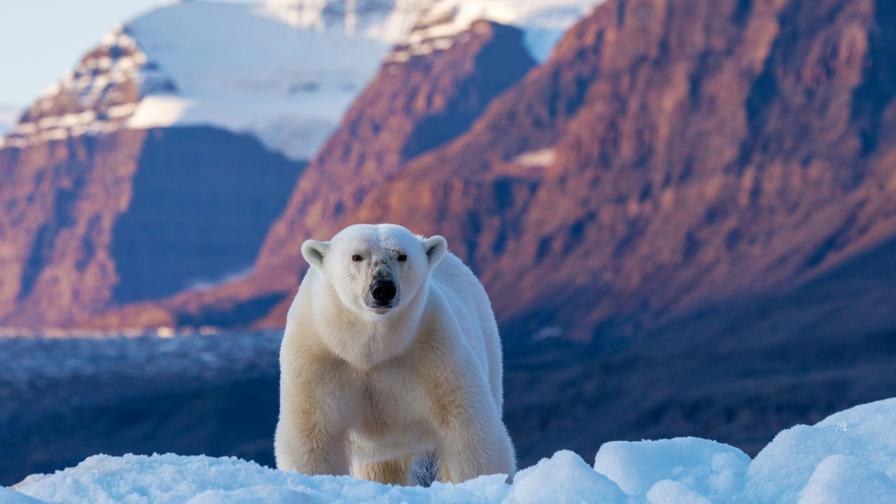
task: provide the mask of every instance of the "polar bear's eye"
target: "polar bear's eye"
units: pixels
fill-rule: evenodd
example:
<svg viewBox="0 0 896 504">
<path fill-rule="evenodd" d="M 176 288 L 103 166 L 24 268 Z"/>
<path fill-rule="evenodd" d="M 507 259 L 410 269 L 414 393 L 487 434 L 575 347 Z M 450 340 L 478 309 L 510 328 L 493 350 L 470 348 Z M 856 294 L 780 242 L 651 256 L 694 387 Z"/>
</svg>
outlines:
<svg viewBox="0 0 896 504">
<path fill-rule="evenodd" d="M 356 254 L 352 256 L 352 261 L 355 262 L 361 262 L 363 259 L 362 255 Z"/>
<path fill-rule="evenodd" d="M 397 260 L 400 262 L 405 262 L 407 259 L 407 255 L 403 253 L 399 253 Z"/>
</svg>

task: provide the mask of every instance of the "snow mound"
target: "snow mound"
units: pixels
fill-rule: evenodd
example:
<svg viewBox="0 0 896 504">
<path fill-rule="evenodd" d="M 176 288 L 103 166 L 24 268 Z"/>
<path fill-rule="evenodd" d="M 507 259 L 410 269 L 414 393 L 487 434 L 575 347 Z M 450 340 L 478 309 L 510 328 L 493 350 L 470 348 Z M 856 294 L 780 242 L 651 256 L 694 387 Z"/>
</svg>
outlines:
<svg viewBox="0 0 896 504">
<path fill-rule="evenodd" d="M 113 457 L 104 455 L 90 457 L 76 467 L 48 475 L 31 475 L 12 490 L 0 489 L 0 503 L 62 502 L 197 503 L 325 502 L 478 503 L 530 504 L 541 503 L 757 504 L 896 503 L 896 398 L 859 406 L 834 415 L 813 426 L 797 426 L 782 432 L 752 460 L 735 447 L 697 438 L 606 443 L 597 454 L 593 468 L 571 451 L 561 451 L 518 473 L 510 485 L 503 475 L 484 476 L 458 485 L 435 483 L 429 488 L 380 485 L 347 477 L 320 476 L 314 477 L 279 471 L 234 458 L 166 455 Z"/>
</svg>

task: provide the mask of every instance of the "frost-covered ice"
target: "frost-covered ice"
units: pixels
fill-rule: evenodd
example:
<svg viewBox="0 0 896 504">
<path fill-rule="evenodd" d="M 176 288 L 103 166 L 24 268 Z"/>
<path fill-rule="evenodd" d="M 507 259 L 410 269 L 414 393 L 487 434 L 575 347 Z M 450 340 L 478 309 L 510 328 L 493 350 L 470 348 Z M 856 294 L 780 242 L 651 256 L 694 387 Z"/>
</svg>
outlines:
<svg viewBox="0 0 896 504">
<path fill-rule="evenodd" d="M 702 439 L 686 438 L 656 441 L 606 443 L 597 453 L 593 467 L 573 452 L 561 451 L 518 473 L 510 485 L 502 475 L 486 476 L 457 485 L 435 483 L 431 488 L 385 486 L 344 477 L 314 477 L 282 472 L 237 459 L 166 455 L 113 457 L 101 455 L 89 458 L 77 466 L 51 475 L 32 475 L 11 490 L 0 490 L 0 503 L 34 502 L 30 498 L 48 502 L 213 503 L 298 502 L 494 503 L 517 504 L 533 503 L 684 504 L 730 503 L 735 504 L 882 504 L 896 501 L 896 398 L 860 406 L 834 415 L 813 426 L 797 426 L 782 432 L 753 460 L 734 447 Z"/>
</svg>

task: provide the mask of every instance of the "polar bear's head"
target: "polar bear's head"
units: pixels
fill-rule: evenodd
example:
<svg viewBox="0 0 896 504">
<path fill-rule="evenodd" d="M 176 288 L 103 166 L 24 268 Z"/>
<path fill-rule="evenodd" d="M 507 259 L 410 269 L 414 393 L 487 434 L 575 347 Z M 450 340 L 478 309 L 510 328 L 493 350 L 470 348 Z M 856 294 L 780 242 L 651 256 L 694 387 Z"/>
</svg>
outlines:
<svg viewBox="0 0 896 504">
<path fill-rule="evenodd" d="M 328 242 L 309 240 L 303 243 L 301 250 L 304 257 L 312 267 L 318 270 L 335 291 L 343 304 L 354 311 L 375 316 L 382 316 L 401 309 L 413 300 L 424 283 L 428 280 L 430 273 L 444 256 L 447 250 L 447 241 L 441 236 L 426 238 L 418 237 L 402 226 L 390 224 L 360 224 L 350 226 L 339 232 Z"/>
</svg>

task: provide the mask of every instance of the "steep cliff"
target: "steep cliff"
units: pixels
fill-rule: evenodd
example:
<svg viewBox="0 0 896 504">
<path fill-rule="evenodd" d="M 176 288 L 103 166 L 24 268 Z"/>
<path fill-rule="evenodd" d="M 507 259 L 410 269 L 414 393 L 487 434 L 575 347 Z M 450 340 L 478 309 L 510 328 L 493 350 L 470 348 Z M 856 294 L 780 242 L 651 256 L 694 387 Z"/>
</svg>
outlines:
<svg viewBox="0 0 896 504">
<path fill-rule="evenodd" d="M 454 248 L 479 269 L 502 319 L 528 332 L 588 339 L 604 333 L 623 334 L 709 303 L 794 286 L 834 264 L 896 233 L 893 133 L 896 116 L 896 80 L 886 71 L 896 59 L 893 30 L 896 10 L 886 1 L 608 1 L 566 35 L 551 59 L 493 104 L 469 132 L 450 144 L 410 163 L 401 179 L 379 187 L 344 220 L 401 221 L 422 233 L 445 232 Z M 407 199 L 410 193 L 427 195 L 422 201 Z"/>
<path fill-rule="evenodd" d="M 518 29 L 486 21 L 479 21 L 439 44 L 419 39 L 416 46 L 398 45 L 376 77 L 348 111 L 341 125 L 303 173 L 291 195 L 285 211 L 271 227 L 252 275 L 240 281 L 201 292 L 187 293 L 161 303 L 182 323 L 247 324 L 258 323 L 281 324 L 293 292 L 305 267 L 297 248 L 309 236 L 328 237 L 338 229 L 370 192 L 391 180 L 402 180 L 407 162 L 424 152 L 437 148 L 467 130 L 493 99 L 520 79 L 534 64 Z M 401 196 L 414 207 L 412 194 Z"/>
<path fill-rule="evenodd" d="M 5 184 L 0 185 L 0 198 L 6 210 L 0 215 L 0 234 L 4 246 L 0 250 L 0 318 L 4 325 L 65 327 L 112 306 L 169 295 L 240 274 L 250 267 L 271 221 L 281 210 L 302 166 L 264 148 L 256 139 L 217 129 L 196 127 L 153 130 L 129 130 L 38 142 L 28 146 L 0 148 L 0 170 Z M 122 320 L 123 327 L 171 323 L 166 316 L 144 314 L 134 320 Z"/>
</svg>

